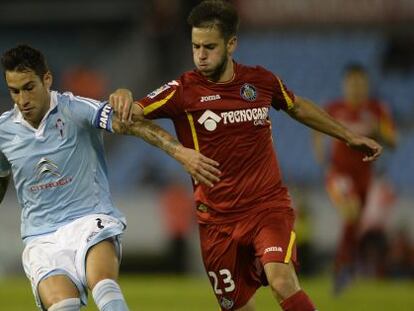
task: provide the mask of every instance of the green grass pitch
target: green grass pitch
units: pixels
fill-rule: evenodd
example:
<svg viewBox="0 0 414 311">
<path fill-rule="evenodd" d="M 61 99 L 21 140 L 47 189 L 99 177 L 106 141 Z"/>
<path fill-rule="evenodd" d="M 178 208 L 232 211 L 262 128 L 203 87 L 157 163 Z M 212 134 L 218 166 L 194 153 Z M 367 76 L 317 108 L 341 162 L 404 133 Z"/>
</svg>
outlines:
<svg viewBox="0 0 414 311">
<path fill-rule="evenodd" d="M 219 311 L 218 307 L 207 279 L 202 277 L 194 277 L 123 275 L 120 282 L 131 310 L 150 311 Z M 325 277 L 302 279 L 302 286 L 309 294 L 317 305 L 320 311 L 328 310 L 339 311 L 369 311 L 373 310 L 378 311 L 410 311 L 414 310 L 414 282 L 390 281 L 383 282 L 362 280 L 357 281 L 348 288 L 342 296 L 335 298 L 331 296 L 329 278 Z M 25 311 L 36 310 L 28 281 L 23 278 L 0 279 L 0 310 L 17 311 Z M 263 288 L 258 291 L 257 300 L 257 311 L 272 310 L 280 310 L 272 298 L 268 288 Z M 83 309 L 88 311 L 97 310 L 91 300 L 89 306 Z"/>
</svg>

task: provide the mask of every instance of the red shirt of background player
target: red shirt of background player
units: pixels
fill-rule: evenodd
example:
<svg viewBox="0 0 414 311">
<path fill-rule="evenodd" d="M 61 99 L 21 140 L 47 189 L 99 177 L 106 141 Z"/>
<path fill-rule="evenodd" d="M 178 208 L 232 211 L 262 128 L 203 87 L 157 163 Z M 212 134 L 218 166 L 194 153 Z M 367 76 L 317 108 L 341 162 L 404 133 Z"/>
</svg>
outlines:
<svg viewBox="0 0 414 311">
<path fill-rule="evenodd" d="M 386 136 L 390 136 L 394 129 L 394 125 L 390 114 L 387 110 L 384 105 L 373 99 L 359 106 L 353 106 L 348 104 L 342 100 L 334 101 L 326 106 L 326 111 L 333 117 L 355 132 L 365 136 L 372 136 L 372 133 L 379 132 Z M 362 160 L 365 154 L 350 148 L 344 142 L 337 140 L 333 141 L 330 165 L 330 169 L 337 173 L 349 175 L 360 184 L 362 188 L 366 190 L 371 179 L 373 162 L 363 162 Z"/>
</svg>

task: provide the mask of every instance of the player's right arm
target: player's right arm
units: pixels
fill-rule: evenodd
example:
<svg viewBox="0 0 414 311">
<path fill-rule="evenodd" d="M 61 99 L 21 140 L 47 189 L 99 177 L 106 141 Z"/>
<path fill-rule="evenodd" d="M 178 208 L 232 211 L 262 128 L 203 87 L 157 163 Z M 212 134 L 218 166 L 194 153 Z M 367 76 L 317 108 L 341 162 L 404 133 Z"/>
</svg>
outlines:
<svg viewBox="0 0 414 311">
<path fill-rule="evenodd" d="M 217 168 L 218 164 L 217 162 L 205 156 L 193 149 L 184 147 L 178 140 L 152 121 L 144 118 L 142 108 L 137 105 L 131 105 L 132 115 L 132 121 L 127 124 L 121 122 L 115 114 L 112 120 L 113 122 L 112 126 L 115 133 L 124 134 L 140 137 L 147 142 L 163 150 L 172 157 L 182 164 L 187 172 L 197 181 L 205 184 L 211 187 L 220 180 L 219 178 L 220 172 Z"/>
<path fill-rule="evenodd" d="M 182 164 L 187 172 L 194 178 L 196 182 L 201 182 L 211 187 L 219 180 L 220 171 L 217 169 L 218 163 L 193 149 L 184 147 L 177 139 L 153 122 L 145 118 L 144 110 L 139 104 L 133 104 L 133 100 L 131 92 L 125 89 L 119 89 L 110 95 L 109 102 L 116 112 L 112 118 L 112 129 L 117 133 L 130 135 L 139 137 L 152 145 L 161 149 Z M 173 96 L 167 95 L 166 98 L 170 98 Z M 173 90 L 173 94 L 176 92 Z"/>
</svg>

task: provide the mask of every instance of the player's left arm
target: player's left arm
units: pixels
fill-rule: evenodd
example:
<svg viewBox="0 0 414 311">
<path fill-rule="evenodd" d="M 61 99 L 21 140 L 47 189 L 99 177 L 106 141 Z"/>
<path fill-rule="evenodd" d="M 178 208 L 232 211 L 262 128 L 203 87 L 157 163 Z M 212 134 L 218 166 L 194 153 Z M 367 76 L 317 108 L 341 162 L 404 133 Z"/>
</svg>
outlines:
<svg viewBox="0 0 414 311">
<path fill-rule="evenodd" d="M 296 96 L 295 95 L 294 103 L 286 110 L 289 115 L 296 120 L 318 131 L 341 140 L 345 142 L 351 148 L 359 150 L 365 154 L 364 161 L 372 161 L 378 158 L 382 151 L 382 147 L 374 140 L 367 137 L 356 134 L 331 117 L 328 113 L 309 100 Z"/>
</svg>

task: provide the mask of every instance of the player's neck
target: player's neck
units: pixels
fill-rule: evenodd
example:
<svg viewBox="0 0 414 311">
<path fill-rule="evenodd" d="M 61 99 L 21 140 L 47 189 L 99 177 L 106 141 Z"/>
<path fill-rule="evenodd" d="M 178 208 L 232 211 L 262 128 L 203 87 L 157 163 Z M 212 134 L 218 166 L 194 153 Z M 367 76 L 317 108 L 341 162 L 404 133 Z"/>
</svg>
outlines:
<svg viewBox="0 0 414 311">
<path fill-rule="evenodd" d="M 32 127 L 37 129 L 39 126 L 45 115 L 46 115 L 50 108 L 50 103 L 51 99 L 50 92 L 48 92 L 48 95 L 46 99 L 45 100 L 45 104 L 43 107 L 42 111 L 39 116 L 36 120 L 27 120 L 28 122 Z"/>
<path fill-rule="evenodd" d="M 220 76 L 218 80 L 213 82 L 220 83 L 224 83 L 231 82 L 234 78 L 235 72 L 235 68 L 234 70 L 235 65 L 232 58 L 230 57 L 229 57 L 225 68 L 223 72 Z"/>
</svg>

